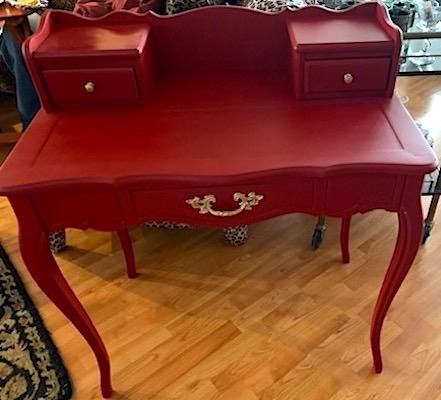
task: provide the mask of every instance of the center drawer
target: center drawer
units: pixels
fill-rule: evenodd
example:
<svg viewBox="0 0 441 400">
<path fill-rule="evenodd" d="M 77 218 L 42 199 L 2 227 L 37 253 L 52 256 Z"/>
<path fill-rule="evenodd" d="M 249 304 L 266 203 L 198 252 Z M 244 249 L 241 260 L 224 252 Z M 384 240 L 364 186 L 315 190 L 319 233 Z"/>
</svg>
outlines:
<svg viewBox="0 0 441 400">
<path fill-rule="evenodd" d="M 169 221 L 190 223 L 195 225 L 224 226 L 244 225 L 291 212 L 311 212 L 314 207 L 314 200 L 315 185 L 313 179 L 300 178 L 288 184 L 245 185 L 222 187 L 199 187 L 169 190 L 145 190 L 145 188 L 130 188 L 129 195 L 132 204 L 131 208 L 135 213 L 134 217 L 137 223 L 141 223 L 149 221 Z M 243 198 L 249 200 L 249 207 L 244 207 Z M 256 202 L 251 200 L 255 194 L 258 198 Z"/>
</svg>

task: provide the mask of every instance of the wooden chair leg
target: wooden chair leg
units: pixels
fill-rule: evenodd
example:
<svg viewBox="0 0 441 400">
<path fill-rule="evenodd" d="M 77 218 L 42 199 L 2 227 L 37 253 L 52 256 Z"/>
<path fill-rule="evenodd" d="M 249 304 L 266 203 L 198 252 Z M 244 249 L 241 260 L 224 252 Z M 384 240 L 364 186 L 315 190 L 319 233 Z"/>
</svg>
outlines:
<svg viewBox="0 0 441 400">
<path fill-rule="evenodd" d="M 134 254 L 130 236 L 127 229 L 123 229 L 118 231 L 117 232 L 124 254 L 126 262 L 127 274 L 130 279 L 136 278 L 138 275 L 136 268 Z"/>
<path fill-rule="evenodd" d="M 66 246 L 66 234 L 64 229 L 61 230 L 53 232 L 49 235 L 49 239 L 50 249 L 53 253 L 59 253 L 64 250 L 65 250 Z"/>
<path fill-rule="evenodd" d="M 345 216 L 347 217 L 343 217 L 341 223 L 340 240 L 342 256 L 342 262 L 345 263 L 349 263 L 350 261 L 349 248 L 349 235 L 351 220 L 351 216 Z"/>
</svg>

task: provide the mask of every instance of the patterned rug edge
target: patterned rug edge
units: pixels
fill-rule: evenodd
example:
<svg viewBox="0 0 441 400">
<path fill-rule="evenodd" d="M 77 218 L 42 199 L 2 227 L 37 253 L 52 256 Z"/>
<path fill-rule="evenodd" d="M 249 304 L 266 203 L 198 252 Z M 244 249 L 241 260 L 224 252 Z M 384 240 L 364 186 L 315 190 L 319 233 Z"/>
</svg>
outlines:
<svg viewBox="0 0 441 400">
<path fill-rule="evenodd" d="M 16 393 L 17 397 L 11 397 L 11 392 L 8 392 L 8 400 L 18 399 L 47 400 L 69 400 L 72 396 L 72 385 L 67 370 L 53 341 L 42 319 L 38 310 L 35 306 L 26 289 L 18 272 L 4 249 L 0 243 L 0 264 L 4 264 L 7 271 L 13 279 L 13 283 L 10 281 L 4 282 L 0 282 L 0 295 L 4 296 L 7 291 L 13 292 L 15 288 L 23 300 L 24 308 L 32 317 L 33 323 L 41 340 L 37 342 L 40 346 L 44 342 L 45 348 L 42 352 L 43 354 L 36 364 L 42 369 L 39 373 L 39 378 L 56 378 L 59 382 L 55 384 L 50 384 L 45 387 L 45 393 L 41 394 L 41 386 L 39 386 L 38 391 L 33 393 L 33 397 L 28 397 L 29 393 L 25 394 Z M 5 377 L 1 375 L 1 368 L 0 371 L 0 393 L 6 389 L 5 381 Z M 3 331 L 4 315 L 3 311 L 0 316 L 0 335 Z M 22 350 L 23 343 L 19 341 L 13 351 Z M 4 349 L 2 345 L 0 348 L 0 356 Z M 1 271 L 0 276 L 3 280 L 4 273 Z M 0 357 L 0 362 L 4 361 L 4 357 Z M 0 339 L 0 346 L 4 340 Z M 17 388 L 12 388 L 12 390 L 17 390 Z M 21 325 L 27 322 L 23 321 Z M 6 382 L 7 385 L 12 382 Z M 0 394 L 0 398 L 4 397 Z"/>
</svg>

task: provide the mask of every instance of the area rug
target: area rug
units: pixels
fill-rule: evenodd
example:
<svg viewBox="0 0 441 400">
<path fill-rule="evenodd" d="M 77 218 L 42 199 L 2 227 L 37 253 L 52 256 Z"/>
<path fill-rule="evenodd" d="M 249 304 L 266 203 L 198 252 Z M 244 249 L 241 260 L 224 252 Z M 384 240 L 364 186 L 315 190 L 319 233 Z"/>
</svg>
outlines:
<svg viewBox="0 0 441 400">
<path fill-rule="evenodd" d="M 68 375 L 57 350 L 38 312 L 26 291 L 18 274 L 4 250 L 0 244 L 0 400 L 66 400 L 72 397 L 72 388 Z"/>
</svg>

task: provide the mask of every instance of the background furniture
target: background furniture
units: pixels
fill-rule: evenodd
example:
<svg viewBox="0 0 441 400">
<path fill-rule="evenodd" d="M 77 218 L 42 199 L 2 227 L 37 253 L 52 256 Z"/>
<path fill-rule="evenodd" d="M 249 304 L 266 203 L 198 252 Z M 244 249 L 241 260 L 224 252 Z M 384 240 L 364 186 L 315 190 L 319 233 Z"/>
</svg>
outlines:
<svg viewBox="0 0 441 400">
<path fill-rule="evenodd" d="M 426 75 L 437 75 L 441 74 L 441 22 L 436 22 L 430 29 L 424 26 L 417 16 L 407 31 L 403 33 L 404 43 L 403 41 L 402 54 L 398 75 L 405 76 Z M 430 235 L 441 192 L 441 178 L 438 170 L 427 176 L 422 191 L 422 195 L 432 197 L 428 211 L 425 220 L 422 239 L 422 243 L 425 243 Z M 417 43 L 420 50 L 415 53 L 415 46 Z M 430 61 L 426 64 L 422 62 L 425 57 Z M 427 46 L 427 51 L 424 53 L 421 49 Z"/>
<path fill-rule="evenodd" d="M 5 2 L 0 5 L 0 22 L 4 22 L 12 34 L 15 40 L 21 45 L 25 38 L 26 38 L 31 34 L 31 30 L 28 19 L 28 16 L 36 12 L 38 9 L 22 8 L 14 7 Z M 18 132 L 3 132 L 0 136 L 0 144 L 5 143 L 16 143 L 22 134 Z M 7 76 L 9 79 L 9 70 Z"/>
<path fill-rule="evenodd" d="M 8 196 L 20 223 L 20 246 L 26 266 L 42 289 L 79 329 L 94 351 L 100 365 L 102 395 L 111 396 L 110 365 L 106 350 L 91 321 L 62 276 L 48 248 L 47 233 L 66 226 L 116 230 L 152 219 L 213 226 L 244 225 L 286 213 L 301 212 L 343 217 L 342 241 L 343 255 L 347 250 L 351 215 L 381 208 L 398 214 L 399 230 L 396 248 L 383 283 L 372 320 L 371 341 L 375 370 L 381 372 L 380 335 L 385 315 L 411 265 L 419 246 L 422 222 L 420 190 L 425 174 L 433 170 L 438 161 L 399 100 L 392 96 L 400 50 L 400 36 L 380 3 L 366 3 L 340 15 L 316 7 L 270 15 L 237 8 L 209 8 L 169 18 L 115 13 L 96 22 L 62 12 L 47 14 L 41 30 L 25 43 L 30 67 L 43 101 L 43 109 L 0 171 L 0 193 Z M 46 89 L 63 77 L 71 76 L 65 97 L 59 92 Z M 360 46 L 369 51 L 369 72 L 360 67 L 364 61 Z M 312 80 L 319 70 L 326 74 L 321 87 Z M 79 100 L 86 98 L 87 109 L 71 101 L 72 95 Z M 95 81 L 95 72 L 105 72 L 108 79 Z M 323 33 L 321 42 L 313 40 L 318 28 Z M 93 41 L 98 31 L 107 40 Z M 356 32 L 348 42 L 346 29 Z M 112 86 L 113 98 L 104 96 Z M 381 82 L 365 82 L 378 76 Z M 177 32 L 186 40 L 176 41 Z M 109 113 L 109 106 L 119 112 Z M 300 99 L 312 95 L 313 100 Z"/>
<path fill-rule="evenodd" d="M 404 42 L 402 58 L 402 63 L 400 64 L 399 75 L 406 76 L 428 74 L 441 75 L 441 22 L 437 31 L 421 31 L 417 28 L 415 28 L 410 32 L 404 33 Z M 414 60 L 420 60 L 424 57 L 432 58 L 430 63 L 417 65 L 411 61 Z M 422 49 L 427 46 L 426 54 L 422 54 Z M 417 44 L 420 50 L 416 51 L 414 49 Z M 425 40 L 429 44 L 424 44 Z"/>
<path fill-rule="evenodd" d="M 3 20 L 7 23 L 15 34 L 17 41 L 21 42 L 32 33 L 27 16 L 37 11 L 36 9 L 27 9 L 12 7 L 8 3 L 0 4 L 0 21 Z M 3 61 L 0 54 L 0 93 L 4 93 L 11 94 L 15 93 L 15 79 Z M 10 132 L 5 129 L 0 127 L 0 144 L 16 143 L 21 138 L 21 132 Z M 75 4 L 76 0 L 52 0 L 50 3 L 50 7 L 55 9 L 59 8 L 67 10 L 72 10 Z"/>
<path fill-rule="evenodd" d="M 0 93 L 15 93 L 15 88 L 14 77 L 7 68 L 0 55 Z M 76 0 L 51 0 L 49 3 L 49 8 L 54 9 L 61 9 L 69 11 L 72 11 L 75 5 Z"/>
</svg>

